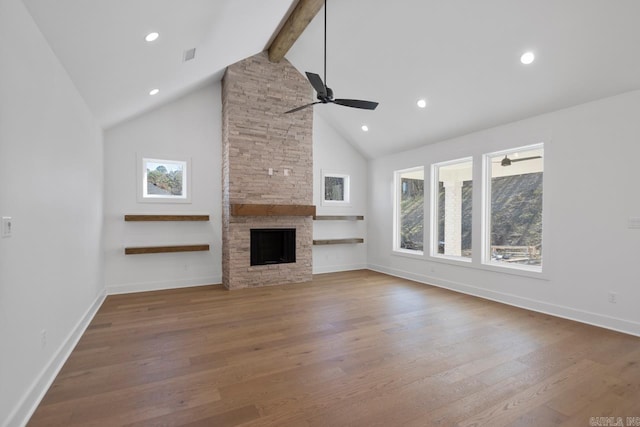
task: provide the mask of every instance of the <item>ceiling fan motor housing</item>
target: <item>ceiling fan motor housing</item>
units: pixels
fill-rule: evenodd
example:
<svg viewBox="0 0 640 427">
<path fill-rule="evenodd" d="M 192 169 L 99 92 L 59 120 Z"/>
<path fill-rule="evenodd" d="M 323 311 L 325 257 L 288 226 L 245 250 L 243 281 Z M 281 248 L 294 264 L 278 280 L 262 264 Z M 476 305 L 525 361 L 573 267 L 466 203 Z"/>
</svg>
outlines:
<svg viewBox="0 0 640 427">
<path fill-rule="evenodd" d="M 327 87 L 325 88 L 326 92 L 326 95 L 317 94 L 317 98 L 320 100 L 324 103 L 329 103 L 332 99 L 333 101 L 333 92 L 331 88 Z"/>
<path fill-rule="evenodd" d="M 285 114 L 292 113 L 320 103 L 326 104 L 331 103 L 348 107 L 370 110 L 375 110 L 378 104 L 377 102 L 367 101 L 352 99 L 333 99 L 334 95 L 332 89 L 326 86 L 326 52 L 327 48 L 326 43 L 326 18 L 327 12 L 325 0 L 325 8 L 324 33 L 325 37 L 324 44 L 324 81 L 318 74 L 307 72 L 305 72 L 307 78 L 316 92 L 318 101 L 294 108 L 285 112 Z"/>
</svg>

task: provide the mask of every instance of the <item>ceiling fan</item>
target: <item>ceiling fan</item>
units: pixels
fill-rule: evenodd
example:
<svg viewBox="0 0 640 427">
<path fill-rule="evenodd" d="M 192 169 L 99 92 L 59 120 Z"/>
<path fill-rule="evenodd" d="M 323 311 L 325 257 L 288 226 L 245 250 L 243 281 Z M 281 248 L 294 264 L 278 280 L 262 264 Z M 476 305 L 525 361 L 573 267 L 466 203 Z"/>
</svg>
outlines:
<svg viewBox="0 0 640 427">
<path fill-rule="evenodd" d="M 500 163 L 501 166 L 509 166 L 514 162 L 524 161 L 542 158 L 542 156 L 534 156 L 519 158 L 510 159 L 506 154 L 505 157 L 500 161 L 492 162 L 495 163 Z"/>
<path fill-rule="evenodd" d="M 349 107 L 370 110 L 374 110 L 378 106 L 378 102 L 352 99 L 333 99 L 333 90 L 326 85 L 327 78 L 326 80 L 327 36 L 327 9 L 326 0 L 325 0 L 324 9 L 324 82 L 318 74 L 307 72 L 305 72 L 307 78 L 316 92 L 318 101 L 314 102 L 294 108 L 285 112 L 285 114 L 292 113 L 320 103 L 325 104 L 331 103 Z"/>
</svg>

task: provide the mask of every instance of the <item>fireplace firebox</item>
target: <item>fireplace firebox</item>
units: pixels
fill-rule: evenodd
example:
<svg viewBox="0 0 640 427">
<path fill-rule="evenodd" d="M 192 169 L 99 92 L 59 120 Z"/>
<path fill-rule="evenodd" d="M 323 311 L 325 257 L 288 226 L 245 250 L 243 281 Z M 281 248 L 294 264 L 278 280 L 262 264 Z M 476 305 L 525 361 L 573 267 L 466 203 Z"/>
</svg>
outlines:
<svg viewBox="0 0 640 427">
<path fill-rule="evenodd" d="M 250 229 L 250 239 L 251 265 L 265 265 L 287 263 L 295 263 L 296 259 L 296 229 Z"/>
</svg>

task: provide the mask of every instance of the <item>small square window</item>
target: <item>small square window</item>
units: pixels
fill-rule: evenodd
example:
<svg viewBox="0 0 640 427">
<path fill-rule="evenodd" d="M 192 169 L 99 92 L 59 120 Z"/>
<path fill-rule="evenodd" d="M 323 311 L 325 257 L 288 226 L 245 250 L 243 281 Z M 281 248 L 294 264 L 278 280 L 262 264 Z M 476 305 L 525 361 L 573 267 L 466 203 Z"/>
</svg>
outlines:
<svg viewBox="0 0 640 427">
<path fill-rule="evenodd" d="M 346 174 L 323 172 L 322 181 L 322 196 L 323 194 L 322 204 L 326 206 L 337 205 L 350 205 L 350 176 Z"/>
<path fill-rule="evenodd" d="M 145 157 L 141 157 L 139 162 L 140 168 L 138 176 L 139 187 L 138 202 L 190 203 L 191 199 L 189 188 L 190 160 L 169 160 Z"/>
</svg>

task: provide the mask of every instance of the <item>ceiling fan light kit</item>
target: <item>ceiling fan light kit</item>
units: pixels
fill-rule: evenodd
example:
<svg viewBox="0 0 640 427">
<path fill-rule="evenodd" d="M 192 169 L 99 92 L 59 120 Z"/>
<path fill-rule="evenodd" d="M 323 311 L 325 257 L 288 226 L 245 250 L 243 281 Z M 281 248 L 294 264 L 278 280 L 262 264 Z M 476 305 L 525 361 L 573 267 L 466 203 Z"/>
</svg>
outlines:
<svg viewBox="0 0 640 427">
<path fill-rule="evenodd" d="M 353 99 L 334 99 L 333 90 L 326 85 L 327 78 L 326 80 L 327 36 L 327 2 L 325 0 L 324 9 L 324 82 L 318 74 L 307 72 L 305 73 L 310 83 L 316 92 L 318 101 L 314 102 L 294 108 L 285 112 L 285 114 L 296 112 L 311 106 L 318 104 L 326 104 L 330 103 L 354 108 L 370 110 L 375 110 L 379 103 L 377 102 Z"/>
<path fill-rule="evenodd" d="M 508 158 L 508 155 L 504 155 L 506 156 L 500 161 L 501 166 L 509 166 L 514 162 L 524 161 L 542 158 L 542 156 L 533 156 L 521 158 L 517 158 L 513 159 Z"/>
</svg>

